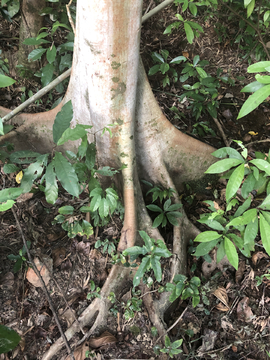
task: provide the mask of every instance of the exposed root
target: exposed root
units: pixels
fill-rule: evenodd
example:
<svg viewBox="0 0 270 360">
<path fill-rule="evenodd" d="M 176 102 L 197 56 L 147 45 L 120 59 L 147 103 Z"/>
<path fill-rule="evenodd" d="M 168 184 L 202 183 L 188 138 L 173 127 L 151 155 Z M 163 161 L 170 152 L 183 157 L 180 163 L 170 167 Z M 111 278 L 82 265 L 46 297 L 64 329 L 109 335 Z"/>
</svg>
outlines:
<svg viewBox="0 0 270 360">
<path fill-rule="evenodd" d="M 70 340 L 74 335 L 80 331 L 80 328 L 87 326 L 91 323 L 93 324 L 89 331 L 85 334 L 83 339 L 87 338 L 95 332 L 99 331 L 103 327 L 106 325 L 108 313 L 111 303 L 108 298 L 110 292 L 114 292 L 116 295 L 121 297 L 123 294 L 123 290 L 127 291 L 125 285 L 131 287 L 131 281 L 129 284 L 128 282 L 131 278 L 131 272 L 130 268 L 126 268 L 114 265 L 102 289 L 100 294 L 101 298 L 96 298 L 84 311 L 80 316 L 77 321 L 72 324 L 71 326 L 65 333 L 67 340 Z M 50 348 L 43 356 L 42 360 L 49 360 L 63 347 L 63 343 L 62 338 L 59 338 Z"/>
</svg>

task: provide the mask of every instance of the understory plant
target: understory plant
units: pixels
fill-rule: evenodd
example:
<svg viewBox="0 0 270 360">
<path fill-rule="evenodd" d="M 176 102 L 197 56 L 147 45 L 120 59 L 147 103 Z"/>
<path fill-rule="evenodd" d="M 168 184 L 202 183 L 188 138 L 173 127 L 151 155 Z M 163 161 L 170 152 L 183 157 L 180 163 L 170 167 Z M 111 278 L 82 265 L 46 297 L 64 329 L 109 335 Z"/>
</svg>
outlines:
<svg viewBox="0 0 270 360">
<path fill-rule="evenodd" d="M 57 180 L 66 191 L 75 198 L 79 198 L 80 194 L 87 188 L 89 194 L 89 198 L 85 200 L 91 204 L 76 207 L 71 205 L 59 207 L 59 215 L 56 216 L 54 223 L 60 223 L 63 229 L 67 231 L 70 238 L 80 235 L 89 237 L 93 232 L 93 226 L 104 225 L 110 220 L 110 216 L 117 210 L 122 211 L 122 209 L 117 192 L 110 186 L 103 191 L 97 176 L 112 176 L 119 171 L 106 166 L 97 170 L 95 161 L 96 153 L 95 143 L 88 143 L 87 131 L 93 127 L 89 126 L 77 124 L 74 128 L 70 128 L 70 123 L 73 117 L 72 103 L 69 101 L 56 116 L 53 128 L 53 138 L 55 145 L 62 145 L 68 141 L 73 141 L 81 139 L 81 143 L 76 154 L 68 149 L 65 153 L 65 157 L 61 152 L 54 151 L 52 156 L 49 154 L 41 154 L 31 151 L 23 151 L 11 152 L 12 148 L 10 144 L 6 143 L 1 153 L 0 158 L 4 162 L 3 171 L 7 174 L 18 172 L 17 181 L 20 185 L 18 187 L 3 189 L 0 192 L 0 211 L 5 211 L 11 208 L 18 197 L 22 194 L 35 191 L 43 191 L 46 199 L 49 204 L 55 204 L 58 197 L 58 193 L 59 189 Z M 83 218 L 83 214 L 88 212 L 90 213 L 92 224 L 87 221 Z"/>
<path fill-rule="evenodd" d="M 208 226 L 212 230 L 202 232 L 193 240 L 201 243 L 196 248 L 195 256 L 202 256 L 207 255 L 215 246 L 217 249 L 217 262 L 221 261 L 225 255 L 234 268 L 237 269 L 239 260 L 238 256 L 237 249 L 246 257 L 250 257 L 250 252 L 255 250 L 256 238 L 259 234 L 265 251 L 270 255 L 270 239 L 269 239 L 270 227 L 270 154 L 267 155 L 260 152 L 255 152 L 256 158 L 253 159 L 248 156 L 247 150 L 240 141 L 236 141 L 241 148 L 241 152 L 229 147 L 222 148 L 214 152 L 213 155 L 218 158 L 226 158 L 215 163 L 205 172 L 211 174 L 224 173 L 223 178 L 228 179 L 226 190 L 226 210 L 221 209 L 215 201 L 204 201 L 208 205 L 211 212 L 206 214 L 202 214 L 199 222 Z M 266 193 L 266 198 L 262 201 L 255 196 Z"/>
</svg>

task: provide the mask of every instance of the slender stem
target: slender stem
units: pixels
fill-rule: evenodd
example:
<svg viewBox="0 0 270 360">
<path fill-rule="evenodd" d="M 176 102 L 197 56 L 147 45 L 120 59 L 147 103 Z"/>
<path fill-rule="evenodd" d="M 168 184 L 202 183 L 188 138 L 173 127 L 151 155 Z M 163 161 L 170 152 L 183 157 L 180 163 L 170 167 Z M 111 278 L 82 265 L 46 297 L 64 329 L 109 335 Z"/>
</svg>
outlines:
<svg viewBox="0 0 270 360">
<path fill-rule="evenodd" d="M 12 208 L 13 216 L 14 216 L 17 226 L 18 229 L 20 233 L 25 247 L 28 258 L 31 263 L 32 266 L 42 285 L 43 291 L 44 291 L 49 304 L 55 319 L 56 323 L 66 346 L 68 352 L 72 359 L 75 360 L 74 356 L 69 344 L 60 324 L 58 317 L 54 308 L 49 294 L 43 279 L 33 260 L 28 248 L 26 240 L 15 211 L 13 207 Z"/>
</svg>

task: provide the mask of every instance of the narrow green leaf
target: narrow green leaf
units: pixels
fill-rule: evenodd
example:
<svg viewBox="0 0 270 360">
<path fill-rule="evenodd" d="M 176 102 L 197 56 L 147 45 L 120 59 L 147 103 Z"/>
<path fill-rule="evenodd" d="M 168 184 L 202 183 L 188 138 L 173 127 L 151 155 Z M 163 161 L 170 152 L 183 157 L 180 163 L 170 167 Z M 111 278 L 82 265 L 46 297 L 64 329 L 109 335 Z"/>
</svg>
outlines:
<svg viewBox="0 0 270 360">
<path fill-rule="evenodd" d="M 243 158 L 240 153 L 236 150 L 232 148 L 228 147 L 223 147 L 213 152 L 212 155 L 218 158 L 223 158 L 227 156 L 228 154 L 229 158 L 234 158 L 240 160 L 242 162 L 244 161 Z"/>
<path fill-rule="evenodd" d="M 255 220 L 257 216 L 257 210 L 255 209 L 250 209 L 246 211 L 240 216 L 231 220 L 227 225 L 226 227 L 235 226 L 247 225 L 249 223 L 255 221 Z"/>
<path fill-rule="evenodd" d="M 44 155 L 42 155 L 38 157 L 36 162 L 31 164 L 30 165 L 25 171 L 21 182 L 21 187 L 25 193 L 29 192 L 31 189 L 34 181 L 41 176 L 42 173 L 44 168 L 44 162 L 46 162 L 48 157 L 48 154 Z"/>
<path fill-rule="evenodd" d="M 198 237 L 196 237 L 194 240 L 196 242 L 209 242 L 213 240 L 219 239 L 222 236 L 215 231 L 205 231 L 196 236 Z"/>
<path fill-rule="evenodd" d="M 241 164 L 234 170 L 229 179 L 226 189 L 226 200 L 227 202 L 235 195 L 241 184 L 244 177 L 244 173 L 245 169 L 244 164 Z"/>
<path fill-rule="evenodd" d="M 74 207 L 72 206 L 64 206 L 60 208 L 59 208 L 58 212 L 60 213 L 58 214 L 65 215 L 72 215 L 74 211 Z"/>
<path fill-rule="evenodd" d="M 230 159 L 224 159 L 217 162 L 211 165 L 207 171 L 204 173 L 219 173 L 224 172 L 244 162 L 244 161 L 243 157 L 242 159 L 228 158 Z"/>
<path fill-rule="evenodd" d="M 224 246 L 225 252 L 229 261 L 233 267 L 237 270 L 238 270 L 238 263 L 239 261 L 237 252 L 235 247 L 233 243 L 226 237 L 224 239 Z"/>
<path fill-rule="evenodd" d="M 145 244 L 146 247 L 148 252 L 151 252 L 152 251 L 153 241 L 145 231 L 139 231 L 139 233 L 142 239 L 144 240 Z"/>
<path fill-rule="evenodd" d="M 165 217 L 164 213 L 162 213 L 158 215 L 155 219 L 153 223 L 153 228 L 157 228 L 163 221 Z"/>
<path fill-rule="evenodd" d="M 11 207 L 12 209 L 12 207 L 15 202 L 12 200 L 8 200 L 5 202 L 0 204 L 0 211 L 6 211 L 10 209 Z"/>
<path fill-rule="evenodd" d="M 159 207 L 157 205 L 151 204 L 146 206 L 149 210 L 150 210 L 154 212 L 164 213 L 163 212 L 163 210 Z"/>
<path fill-rule="evenodd" d="M 28 60 L 36 61 L 37 60 L 41 58 L 44 53 L 45 53 L 47 49 L 40 48 L 38 49 L 34 49 L 28 56 Z M 43 42 L 45 41 L 43 40 L 39 40 Z"/>
<path fill-rule="evenodd" d="M 3 167 L 3 171 L 7 174 L 13 173 L 19 171 L 17 170 L 21 170 L 14 164 L 5 164 Z"/>
<path fill-rule="evenodd" d="M 269 238 L 270 230 L 270 225 L 267 221 L 262 213 L 260 213 L 260 233 L 263 246 L 268 255 L 270 255 L 270 236 Z"/>
<path fill-rule="evenodd" d="M 43 86 L 44 87 L 48 85 L 51 81 L 53 77 L 54 69 L 54 65 L 49 63 L 46 66 L 41 69 L 41 82 Z"/>
<path fill-rule="evenodd" d="M 176 215 L 175 213 L 171 212 L 167 213 L 166 212 L 166 216 L 169 222 L 174 226 L 179 226 L 179 221 L 177 219 L 178 216 L 174 216 Z M 179 217 L 182 215 L 179 213 L 176 214 L 180 216 Z"/>
<path fill-rule="evenodd" d="M 222 240 L 219 245 L 217 251 L 217 257 L 216 262 L 219 263 L 224 257 L 226 255 L 224 245 L 224 240 Z"/>
<path fill-rule="evenodd" d="M 58 179 L 61 183 L 65 190 L 72 195 L 76 197 L 78 197 L 81 191 L 80 188 L 77 175 L 76 174 L 74 169 L 70 163 L 66 160 L 62 154 L 63 153 L 56 152 L 55 155 L 54 163 L 55 167 L 55 171 Z"/>
<path fill-rule="evenodd" d="M 53 46 L 47 50 L 46 55 L 48 61 L 51 65 L 54 61 L 56 56 L 56 49 L 55 45 L 51 45 Z"/>
<path fill-rule="evenodd" d="M 265 71 L 269 71 L 265 69 L 269 67 L 270 67 L 270 61 L 262 61 L 258 62 L 249 66 L 247 70 L 248 73 L 267 72 Z"/>
<path fill-rule="evenodd" d="M 255 0 L 251 0 L 247 7 L 247 18 L 249 18 L 253 11 L 255 6 Z"/>
<path fill-rule="evenodd" d="M 54 204 L 56 201 L 58 197 L 58 187 L 56 177 L 54 170 L 54 162 L 51 162 L 47 167 L 45 175 L 46 186 L 45 187 L 45 193 L 46 201 L 50 204 Z"/>
<path fill-rule="evenodd" d="M 270 94 L 270 85 L 265 85 L 265 86 L 259 89 L 246 100 L 241 109 L 237 118 L 238 119 L 239 119 L 245 116 L 251 112 L 259 106 Z"/>
<path fill-rule="evenodd" d="M 133 246 L 135 247 L 131 247 L 124 250 L 123 253 L 124 256 L 132 256 L 136 259 L 139 255 L 144 255 L 144 253 L 143 248 L 138 246 Z"/>
<path fill-rule="evenodd" d="M 184 28 L 187 38 L 188 42 L 191 44 L 193 43 L 194 35 L 194 33 L 190 25 L 186 22 L 184 22 Z"/>
<path fill-rule="evenodd" d="M 141 263 L 133 279 L 133 286 L 135 287 L 139 285 L 140 283 L 140 281 L 144 274 L 147 270 L 150 264 L 150 258 L 151 257 L 147 256 L 143 258 Z"/>
<path fill-rule="evenodd" d="M 89 125 L 85 125 L 77 124 L 75 128 L 72 128 L 68 127 L 63 133 L 60 139 L 58 140 L 57 145 L 59 146 L 64 144 L 65 142 L 70 141 L 75 141 L 84 137 L 88 134 L 87 133 L 86 129 L 89 129 L 93 127 Z"/>
<path fill-rule="evenodd" d="M 162 272 L 161 268 L 160 259 L 158 257 L 154 256 L 150 258 L 150 260 L 151 266 L 154 272 L 156 280 L 159 282 L 161 281 L 162 277 Z"/>
<path fill-rule="evenodd" d="M 260 209 L 265 210 L 270 210 L 270 194 L 269 194 L 262 203 L 259 207 Z"/>
<path fill-rule="evenodd" d="M 108 201 L 104 198 L 102 199 L 101 199 L 98 209 L 100 217 L 103 219 L 107 217 L 109 213 L 109 206 Z"/>
<path fill-rule="evenodd" d="M 194 256 L 198 257 L 203 256 L 209 253 L 217 244 L 219 240 L 220 239 L 216 239 L 208 242 L 203 242 L 199 244 L 196 248 L 196 250 L 194 254 Z"/>
<path fill-rule="evenodd" d="M 69 128 L 71 120 L 72 120 L 73 116 L 73 109 L 71 101 L 68 101 L 62 108 L 61 110 L 56 116 L 53 127 L 53 140 L 55 144 L 57 144 L 62 135 L 67 128 Z"/>
<path fill-rule="evenodd" d="M 256 91 L 264 86 L 263 84 L 257 81 L 255 81 L 245 86 L 241 91 L 242 92 L 256 92 Z"/>
<path fill-rule="evenodd" d="M 151 75 L 149 76 L 156 74 L 160 69 L 160 65 L 158 64 L 156 65 L 155 65 L 149 69 L 148 75 Z"/>
</svg>

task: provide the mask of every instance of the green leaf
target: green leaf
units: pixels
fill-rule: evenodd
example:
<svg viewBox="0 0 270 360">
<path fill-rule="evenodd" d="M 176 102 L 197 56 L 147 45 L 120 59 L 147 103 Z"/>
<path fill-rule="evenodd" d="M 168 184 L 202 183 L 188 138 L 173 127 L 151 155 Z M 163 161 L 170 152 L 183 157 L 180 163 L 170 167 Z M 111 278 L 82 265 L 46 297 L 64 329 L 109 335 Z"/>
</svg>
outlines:
<svg viewBox="0 0 270 360">
<path fill-rule="evenodd" d="M 46 55 L 48 61 L 51 65 L 53 63 L 56 57 L 56 49 L 55 45 L 51 45 L 53 46 L 50 48 L 48 48 Z"/>
<path fill-rule="evenodd" d="M 189 9 L 192 14 L 192 15 L 196 17 L 197 13 L 197 7 L 193 2 L 189 2 L 188 6 L 189 4 Z"/>
<path fill-rule="evenodd" d="M 5 211 L 11 209 L 9 208 L 13 208 L 12 207 L 15 202 L 12 200 L 8 200 L 5 202 L 0 204 L 0 211 Z"/>
<path fill-rule="evenodd" d="M 260 233 L 263 246 L 268 255 L 270 255 L 270 236 L 269 238 L 270 230 L 270 225 L 267 221 L 262 213 L 260 213 Z"/>
<path fill-rule="evenodd" d="M 104 167 L 96 171 L 96 173 L 97 173 L 103 176 L 112 176 L 117 173 L 118 173 L 118 170 L 115 170 L 108 166 L 104 166 Z"/>
<path fill-rule="evenodd" d="M 60 208 L 59 208 L 58 212 L 63 215 L 72 215 L 74 211 L 74 207 L 72 206 L 64 206 Z"/>
<path fill-rule="evenodd" d="M 270 76 L 266 75 L 262 75 L 259 74 L 255 75 L 256 80 L 260 83 L 263 84 L 269 84 L 270 82 Z"/>
<path fill-rule="evenodd" d="M 244 176 L 244 173 L 245 169 L 244 164 L 241 164 L 234 170 L 229 179 L 226 189 L 226 198 L 227 202 L 235 195 L 241 184 Z"/>
<path fill-rule="evenodd" d="M 156 74 L 160 69 L 160 65 L 158 64 L 156 65 L 155 65 L 149 69 L 148 75 L 151 75 L 149 76 Z"/>
<path fill-rule="evenodd" d="M 94 143 L 92 143 L 88 145 L 86 153 L 85 163 L 88 169 L 91 170 L 94 168 L 96 159 L 96 147 Z"/>
<path fill-rule="evenodd" d="M 65 142 L 70 141 L 75 141 L 84 137 L 87 133 L 86 129 L 89 129 L 93 127 L 89 125 L 85 125 L 77 124 L 75 128 L 72 128 L 68 127 L 63 133 L 60 139 L 58 140 L 57 145 L 59 146 L 64 144 Z"/>
<path fill-rule="evenodd" d="M 270 67 L 270 61 L 261 61 L 259 62 L 258 62 L 249 66 L 247 70 L 248 73 L 265 72 L 269 70 L 266 70 L 266 68 Z"/>
<path fill-rule="evenodd" d="M 151 257 L 147 256 L 143 258 L 141 263 L 134 277 L 133 282 L 133 286 L 135 287 L 139 285 L 141 279 L 147 270 L 150 264 L 150 258 Z"/>
<path fill-rule="evenodd" d="M 212 155 L 218 158 L 223 158 L 227 156 L 228 154 L 229 158 L 234 158 L 240 160 L 242 162 L 244 161 L 243 158 L 240 153 L 236 150 L 232 148 L 228 147 L 223 147 L 213 152 Z"/>
<path fill-rule="evenodd" d="M 184 62 L 188 59 L 187 58 L 183 56 L 179 56 L 175 58 L 169 63 L 172 64 L 180 64 L 183 60 Z"/>
<path fill-rule="evenodd" d="M 229 261 L 233 267 L 237 270 L 238 270 L 238 255 L 235 247 L 233 243 L 226 237 L 224 239 L 224 246 L 225 252 Z"/>
<path fill-rule="evenodd" d="M 169 64 L 165 63 L 164 63 L 160 65 L 160 70 L 163 75 L 167 72 L 170 68 Z"/>
<path fill-rule="evenodd" d="M 3 171 L 7 174 L 13 173 L 19 170 L 21 170 L 14 164 L 5 164 L 3 167 Z"/>
<path fill-rule="evenodd" d="M 41 82 L 43 86 L 44 87 L 50 83 L 53 77 L 54 67 L 54 65 L 49 63 L 44 67 L 41 70 Z"/>
<path fill-rule="evenodd" d="M 197 235 L 197 236 L 194 240 L 194 241 L 199 242 L 209 242 L 213 240 L 219 239 L 222 236 L 215 231 L 205 231 Z"/>
<path fill-rule="evenodd" d="M 56 177 L 56 175 L 54 171 L 54 161 L 52 161 L 47 167 L 45 175 L 46 186 L 45 187 L 45 193 L 46 201 L 50 204 L 54 204 L 56 201 L 58 197 L 58 187 Z"/>
<path fill-rule="evenodd" d="M 184 28 L 187 38 L 188 42 L 191 44 L 193 43 L 194 35 L 194 33 L 190 25 L 186 22 L 184 22 Z"/>
<path fill-rule="evenodd" d="M 10 2 L 8 2 L 8 12 L 11 18 L 16 14 L 19 12 L 20 8 L 20 1 L 18 0 L 14 0 Z"/>
<path fill-rule="evenodd" d="M 173 204 L 166 210 L 168 211 L 172 212 L 170 211 L 175 211 L 179 210 L 182 206 L 182 204 Z"/>
<path fill-rule="evenodd" d="M 244 162 L 244 159 L 240 160 L 241 159 L 230 158 L 228 159 L 224 159 L 217 162 L 211 165 L 207 171 L 204 173 L 219 173 L 224 172 Z"/>
<path fill-rule="evenodd" d="M 260 209 L 265 210 L 270 210 L 270 194 L 269 194 L 262 203 L 259 207 Z"/>
<path fill-rule="evenodd" d="M 61 183 L 65 190 L 72 195 L 76 197 L 78 197 L 81 191 L 78 180 L 78 178 L 72 165 L 63 157 L 62 153 L 56 152 L 55 151 L 55 156 L 54 161 L 55 171 L 58 179 Z"/>
<path fill-rule="evenodd" d="M 243 184 L 241 188 L 241 196 L 242 194 L 243 198 L 247 198 L 247 197 L 252 190 L 254 190 L 254 185 L 255 187 L 256 180 L 253 174 L 252 173 L 248 175 Z M 256 168 L 254 167 L 254 169 L 258 169 Z"/>
<path fill-rule="evenodd" d="M 167 213 L 166 212 L 166 216 L 169 222 L 174 226 L 179 226 L 179 223 L 176 216 L 175 217 L 175 213 L 171 212 Z M 177 214 L 181 215 L 180 213 Z"/>
<path fill-rule="evenodd" d="M 30 164 L 30 166 L 25 170 L 21 183 L 21 187 L 25 193 L 29 192 L 31 189 L 34 181 L 41 176 L 42 173 L 44 168 L 44 162 L 45 164 L 48 158 L 48 154 L 45 155 L 42 155 L 38 157 L 35 163 Z"/>
<path fill-rule="evenodd" d="M 244 234 L 244 246 L 248 246 L 248 248 L 250 251 L 254 251 L 254 247 L 255 243 L 254 242 L 256 237 L 258 233 L 258 217 L 256 217 L 254 221 L 247 224 Z"/>
<path fill-rule="evenodd" d="M 132 256 L 134 260 L 140 255 L 145 255 L 146 252 L 145 252 L 143 248 L 138 246 L 133 246 L 135 247 L 131 247 L 124 250 L 123 253 L 124 256 Z"/>
<path fill-rule="evenodd" d="M 15 82 L 16 81 L 11 78 L 7 76 L 0 74 L 0 88 L 6 87 L 10 86 L 15 83 Z"/>
<path fill-rule="evenodd" d="M 151 204 L 146 206 L 149 210 L 150 210 L 154 212 L 158 212 L 163 213 L 163 210 L 159 207 L 157 205 Z"/>
<path fill-rule="evenodd" d="M 152 251 L 153 243 L 153 241 L 145 231 L 139 231 L 139 233 L 141 237 L 144 241 L 147 251 L 150 252 Z"/>
<path fill-rule="evenodd" d="M 100 195 L 98 195 L 94 196 L 91 200 L 90 204 L 90 208 L 91 212 L 93 212 L 97 210 L 98 209 L 101 202 L 101 198 L 102 199 Z"/>
<path fill-rule="evenodd" d="M 98 209 L 100 217 L 103 219 L 107 217 L 109 213 L 109 205 L 108 201 L 104 198 L 102 199 L 101 199 Z"/>
<path fill-rule="evenodd" d="M 168 257 L 172 256 L 171 252 L 167 249 L 165 244 L 164 243 L 165 247 L 166 248 L 155 247 L 154 252 L 153 250 L 152 255 L 156 255 L 155 256 L 168 258 Z"/>
<path fill-rule="evenodd" d="M 223 259 L 226 254 L 225 255 L 224 240 L 222 240 L 219 245 L 217 252 L 217 257 L 216 262 L 218 263 Z"/>
<path fill-rule="evenodd" d="M 260 159 L 255 159 L 250 161 L 250 163 L 254 164 L 257 167 L 262 171 L 263 171 L 268 175 L 270 176 L 270 163 L 269 165 L 268 161 Z"/>
<path fill-rule="evenodd" d="M 54 123 L 53 128 L 53 140 L 55 144 L 57 144 L 62 135 L 67 128 L 69 128 L 71 120 L 72 120 L 73 116 L 73 109 L 71 101 L 68 101 L 62 108 L 60 112 L 57 113 Z"/>
<path fill-rule="evenodd" d="M 247 200 L 239 207 L 238 208 L 234 215 L 234 217 L 236 217 L 240 216 L 250 207 L 251 203 L 251 196 L 249 196 Z"/>
<path fill-rule="evenodd" d="M 165 338 L 165 346 L 168 347 L 171 345 L 171 342 L 168 335 L 166 335 Z"/>
<path fill-rule="evenodd" d="M 163 221 L 165 217 L 166 220 L 164 213 L 162 213 L 158 215 L 155 219 L 153 223 L 153 228 L 157 228 Z"/>
<path fill-rule="evenodd" d="M 222 231 L 224 231 L 224 227 L 217 221 L 213 219 L 208 219 L 208 215 L 207 217 L 199 219 L 198 222 L 205 224 L 211 228 L 215 230 Z"/>
<path fill-rule="evenodd" d="M 156 52 L 153 52 L 151 55 L 152 59 L 156 62 L 159 62 L 160 64 L 164 63 L 164 60 L 162 56 Z"/>
<path fill-rule="evenodd" d="M 255 0 L 251 0 L 247 7 L 247 18 L 249 18 L 253 11 L 255 6 Z"/>
<path fill-rule="evenodd" d="M 21 339 L 21 338 L 17 333 L 17 332 L 3 325 L 0 325 L 0 354 L 6 353 L 14 349 L 19 343 Z"/>
<path fill-rule="evenodd" d="M 196 67 L 196 71 L 197 71 L 199 75 L 202 79 L 207 78 L 208 75 L 207 74 L 201 67 Z"/>
<path fill-rule="evenodd" d="M 207 242 L 203 242 L 199 244 L 196 248 L 196 250 L 194 254 L 194 256 L 198 257 L 203 256 L 207 254 L 216 246 L 219 241 L 219 239 L 217 239 Z"/>
<path fill-rule="evenodd" d="M 259 106 L 270 94 L 270 85 L 265 85 L 265 86 L 259 89 L 246 100 L 241 109 L 237 118 L 238 119 L 239 119 L 245 116 L 251 112 Z"/>
<path fill-rule="evenodd" d="M 240 216 L 231 220 L 227 225 L 226 227 L 235 226 L 247 225 L 249 223 L 255 221 L 255 220 L 257 216 L 257 210 L 255 209 L 249 209 Z"/>
<path fill-rule="evenodd" d="M 45 53 L 47 49 L 40 48 L 38 49 L 34 49 L 28 56 L 28 60 L 36 61 L 37 60 L 41 58 L 44 53 Z"/>
<path fill-rule="evenodd" d="M 255 81 L 245 86 L 241 91 L 242 92 L 256 92 L 256 91 L 264 86 L 263 84 L 257 81 Z"/>
<path fill-rule="evenodd" d="M 8 188 L 0 191 L 0 202 L 2 203 L 7 201 L 8 200 L 14 200 L 22 194 L 23 190 L 20 188 Z"/>
<path fill-rule="evenodd" d="M 150 260 L 151 266 L 154 272 L 156 280 L 159 282 L 161 281 L 162 277 L 162 273 L 160 261 L 158 257 L 154 256 L 150 258 Z"/>
</svg>

